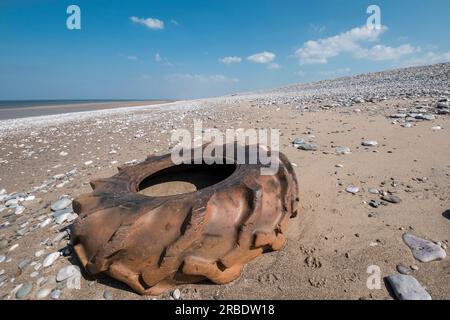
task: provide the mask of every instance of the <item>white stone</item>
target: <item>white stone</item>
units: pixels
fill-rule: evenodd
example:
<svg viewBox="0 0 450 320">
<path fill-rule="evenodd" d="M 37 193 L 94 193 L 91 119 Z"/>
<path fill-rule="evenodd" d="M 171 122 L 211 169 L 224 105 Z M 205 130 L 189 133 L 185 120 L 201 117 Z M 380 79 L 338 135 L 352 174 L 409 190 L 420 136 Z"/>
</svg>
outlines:
<svg viewBox="0 0 450 320">
<path fill-rule="evenodd" d="M 60 282 L 77 275 L 81 274 L 78 266 L 70 265 L 59 270 L 57 274 L 56 279 L 59 283 Z"/>
<path fill-rule="evenodd" d="M 61 256 L 60 252 L 54 252 L 48 255 L 47 255 L 43 262 L 43 267 L 45 268 L 49 267 Z"/>
</svg>

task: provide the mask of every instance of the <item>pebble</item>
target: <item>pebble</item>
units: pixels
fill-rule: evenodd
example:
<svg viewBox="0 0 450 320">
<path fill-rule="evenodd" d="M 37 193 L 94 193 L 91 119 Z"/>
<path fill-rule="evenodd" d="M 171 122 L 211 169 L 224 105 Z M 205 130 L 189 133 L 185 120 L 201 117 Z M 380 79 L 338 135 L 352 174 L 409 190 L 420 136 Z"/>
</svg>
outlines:
<svg viewBox="0 0 450 320">
<path fill-rule="evenodd" d="M 346 189 L 347 192 L 350 193 L 355 194 L 359 192 L 359 188 L 354 186 L 348 186 Z"/>
<path fill-rule="evenodd" d="M 376 200 L 371 200 L 369 203 L 370 206 L 374 208 L 378 208 L 379 204 Z"/>
<path fill-rule="evenodd" d="M 40 223 L 39 224 L 39 228 L 43 228 L 47 226 L 51 223 L 53 219 L 51 218 L 47 218 L 47 219 Z"/>
<path fill-rule="evenodd" d="M 112 299 L 112 295 L 110 291 L 106 290 L 103 292 L 103 298 L 106 300 L 110 300 Z"/>
<path fill-rule="evenodd" d="M 297 145 L 304 144 L 305 142 L 305 140 L 300 138 L 295 138 L 292 143 L 292 144 Z"/>
<path fill-rule="evenodd" d="M 419 269 L 420 268 L 416 265 L 414 265 L 410 266 L 411 269 L 415 271 L 418 271 Z"/>
<path fill-rule="evenodd" d="M 77 266 L 73 265 L 69 265 L 59 270 L 56 277 L 57 282 L 60 282 L 72 277 L 73 276 L 77 275 L 81 275 L 80 268 Z"/>
<path fill-rule="evenodd" d="M 67 152 L 63 151 L 62 151 L 58 154 L 61 156 L 66 156 L 69 154 Z"/>
<path fill-rule="evenodd" d="M 43 262 L 43 267 L 46 268 L 51 266 L 60 256 L 60 252 L 53 252 L 46 256 L 46 257 Z"/>
<path fill-rule="evenodd" d="M 47 288 L 42 288 L 44 289 L 39 290 L 36 295 L 37 300 L 38 299 L 42 299 L 45 298 L 51 293 L 51 289 Z"/>
<path fill-rule="evenodd" d="M 1 283 L 9 278 L 8 277 L 6 274 L 2 274 L 1 276 L 0 274 L 0 283 Z"/>
<path fill-rule="evenodd" d="M 335 148 L 335 152 L 338 154 L 349 154 L 351 153 L 351 149 L 347 147 L 344 147 L 340 146 Z"/>
<path fill-rule="evenodd" d="M 88 161 L 84 162 L 84 166 L 85 164 L 87 166 L 92 164 L 94 162 L 92 161 Z"/>
<path fill-rule="evenodd" d="M 41 286 L 41 284 L 45 283 L 46 279 L 45 277 L 41 277 L 36 280 L 36 284 L 39 286 Z"/>
<path fill-rule="evenodd" d="M 66 197 L 62 197 L 56 202 L 51 205 L 51 210 L 53 211 L 57 211 L 62 210 L 66 208 L 70 205 L 72 204 L 72 200 Z"/>
<path fill-rule="evenodd" d="M 368 141 L 363 141 L 362 144 L 362 146 L 369 147 L 373 147 L 378 145 L 378 142 L 373 140 L 366 140 Z"/>
<path fill-rule="evenodd" d="M 56 300 L 60 298 L 61 294 L 61 290 L 57 289 L 55 291 L 54 289 L 51 293 L 51 298 Z"/>
<path fill-rule="evenodd" d="M 19 270 L 23 271 L 31 262 L 31 260 L 30 259 L 26 259 L 22 261 L 18 264 L 18 266 Z"/>
<path fill-rule="evenodd" d="M 438 260 L 443 260 L 446 256 L 446 252 L 439 246 L 428 240 L 423 239 L 408 233 L 403 234 L 403 239 L 406 244 L 411 250 L 414 257 L 418 260 L 422 262 L 428 262 Z"/>
<path fill-rule="evenodd" d="M 72 217 L 72 213 L 70 212 L 66 213 L 65 213 L 58 215 L 58 216 L 55 220 L 55 222 L 59 225 L 63 223 L 68 220 L 68 219 Z"/>
<path fill-rule="evenodd" d="M 35 257 L 39 257 L 43 255 L 45 252 L 45 250 L 40 250 L 36 252 L 35 253 Z"/>
<path fill-rule="evenodd" d="M 397 271 L 401 274 L 406 275 L 410 274 L 410 269 L 401 264 L 400 264 L 396 266 Z"/>
<path fill-rule="evenodd" d="M 382 198 L 382 200 L 392 203 L 397 204 L 402 202 L 401 198 L 397 197 L 399 196 L 388 195 L 384 195 Z"/>
<path fill-rule="evenodd" d="M 420 284 L 415 278 L 409 275 L 389 275 L 386 279 L 389 283 L 397 299 L 402 300 L 432 300 L 429 294 Z"/>
<path fill-rule="evenodd" d="M 25 209 L 25 207 L 23 206 L 17 206 L 15 209 L 15 210 L 14 214 L 17 215 L 18 215 L 22 214 Z"/>
<path fill-rule="evenodd" d="M 6 256 L 4 255 L 0 255 L 0 263 L 4 262 L 6 260 Z"/>
<path fill-rule="evenodd" d="M 22 299 L 28 295 L 31 291 L 33 287 L 31 283 L 24 283 L 16 293 L 16 295 L 15 295 L 17 299 Z"/>
<path fill-rule="evenodd" d="M 300 144 L 296 145 L 297 149 L 303 150 L 306 151 L 317 151 L 318 147 L 316 144 L 312 143 L 302 143 L 304 144 Z"/>
<path fill-rule="evenodd" d="M 1 240 L 0 243 L 0 249 L 3 249 L 7 247 L 8 245 L 8 241 L 6 240 Z"/>
<path fill-rule="evenodd" d="M 15 244 L 9 248 L 8 252 L 12 252 L 13 251 L 18 247 L 19 247 L 19 244 Z"/>
<path fill-rule="evenodd" d="M 181 296 L 181 293 L 179 289 L 178 288 L 172 291 L 172 297 L 176 300 L 180 300 Z"/>
<path fill-rule="evenodd" d="M 423 115 L 417 115 L 416 118 L 417 119 L 431 121 L 431 120 L 435 120 L 437 118 L 433 115 L 430 115 L 427 114 Z"/>
<path fill-rule="evenodd" d="M 374 188 L 369 188 L 368 191 L 369 193 L 374 194 L 379 194 L 379 190 L 378 190 Z"/>
<path fill-rule="evenodd" d="M 431 130 L 438 131 L 442 129 L 440 126 L 435 126 L 431 128 L 433 129 Z"/>
</svg>

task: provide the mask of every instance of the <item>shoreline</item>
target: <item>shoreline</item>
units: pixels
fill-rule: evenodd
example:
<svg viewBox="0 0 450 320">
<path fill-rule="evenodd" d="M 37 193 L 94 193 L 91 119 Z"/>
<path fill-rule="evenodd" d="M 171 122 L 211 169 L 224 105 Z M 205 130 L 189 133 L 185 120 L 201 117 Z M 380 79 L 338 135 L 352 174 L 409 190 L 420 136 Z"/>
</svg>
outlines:
<svg viewBox="0 0 450 320">
<path fill-rule="evenodd" d="M 175 101 L 169 100 L 144 100 L 140 101 L 117 101 L 97 102 L 75 103 L 71 104 L 39 105 L 24 107 L 16 107 L 0 108 L 0 121 L 6 120 L 10 120 L 42 116 L 81 112 L 122 108 L 125 107 L 135 107 L 170 103 Z"/>
</svg>

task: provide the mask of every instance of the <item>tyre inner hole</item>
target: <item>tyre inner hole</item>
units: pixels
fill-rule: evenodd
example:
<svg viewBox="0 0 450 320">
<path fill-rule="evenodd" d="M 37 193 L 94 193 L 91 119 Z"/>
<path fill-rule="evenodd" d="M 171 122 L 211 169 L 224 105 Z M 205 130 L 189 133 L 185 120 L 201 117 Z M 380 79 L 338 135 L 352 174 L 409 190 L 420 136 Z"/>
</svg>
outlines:
<svg viewBox="0 0 450 320">
<path fill-rule="evenodd" d="M 203 164 L 183 164 L 162 170 L 144 179 L 138 186 L 138 193 L 148 196 L 156 197 L 163 196 L 170 196 L 194 192 L 216 184 L 228 178 L 236 170 L 236 165 L 232 164 L 215 164 L 211 165 Z"/>
</svg>

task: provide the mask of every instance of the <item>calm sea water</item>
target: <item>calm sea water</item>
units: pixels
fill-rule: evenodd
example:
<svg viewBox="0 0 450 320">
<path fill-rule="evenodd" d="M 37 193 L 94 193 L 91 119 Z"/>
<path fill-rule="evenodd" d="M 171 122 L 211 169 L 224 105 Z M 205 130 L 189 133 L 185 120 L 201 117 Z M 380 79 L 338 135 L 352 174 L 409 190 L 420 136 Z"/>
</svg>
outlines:
<svg viewBox="0 0 450 320">
<path fill-rule="evenodd" d="M 98 99 L 94 100 L 0 100 L 0 109 L 15 108 L 23 108 L 39 106 L 48 106 L 61 105 L 78 104 L 97 103 L 118 102 L 141 101 L 143 100 L 103 100 Z"/>
</svg>

